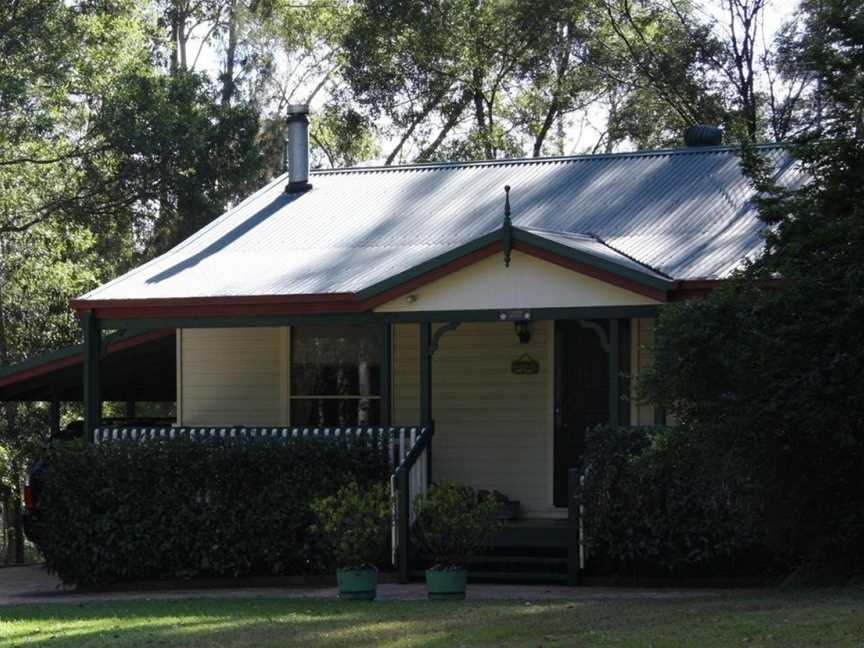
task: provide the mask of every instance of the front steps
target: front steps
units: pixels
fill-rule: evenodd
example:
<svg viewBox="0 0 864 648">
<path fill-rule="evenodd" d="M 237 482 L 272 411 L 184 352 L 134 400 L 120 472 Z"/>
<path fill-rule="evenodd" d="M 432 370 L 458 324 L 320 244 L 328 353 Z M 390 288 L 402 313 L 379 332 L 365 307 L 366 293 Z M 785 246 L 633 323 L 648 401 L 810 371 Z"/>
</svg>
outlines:
<svg viewBox="0 0 864 648">
<path fill-rule="evenodd" d="M 512 582 L 557 584 L 566 583 L 568 579 L 568 545 L 571 527 L 566 520 L 529 519 L 507 522 L 501 532 L 490 541 L 489 547 L 478 555 L 468 566 L 468 579 L 473 582 Z M 424 577 L 423 571 L 430 561 L 421 556 L 418 562 L 418 569 L 412 571 L 412 578 L 420 579 Z"/>
</svg>

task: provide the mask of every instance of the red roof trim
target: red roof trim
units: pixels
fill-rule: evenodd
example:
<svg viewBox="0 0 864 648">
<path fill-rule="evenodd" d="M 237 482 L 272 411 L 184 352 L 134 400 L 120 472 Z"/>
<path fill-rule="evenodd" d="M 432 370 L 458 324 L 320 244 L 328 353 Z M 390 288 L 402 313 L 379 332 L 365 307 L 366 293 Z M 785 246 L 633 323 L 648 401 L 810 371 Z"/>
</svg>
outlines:
<svg viewBox="0 0 864 648">
<path fill-rule="evenodd" d="M 173 298 L 130 300 L 74 300 L 71 305 L 79 314 L 90 309 L 98 319 L 157 319 L 162 318 L 350 314 L 368 311 L 501 251 L 499 240 L 464 255 L 361 302 L 353 293 Z M 706 289 L 706 283 L 712 288 L 721 282 L 680 282 L 677 290 L 668 294 L 664 291 L 537 247 L 523 241 L 514 241 L 513 248 L 540 259 L 661 302 L 666 302 L 681 290 L 687 294 Z"/>
<path fill-rule="evenodd" d="M 498 240 L 485 246 L 427 272 L 420 276 L 403 283 L 366 300 L 363 304 L 365 308 L 370 310 L 382 304 L 409 293 L 421 287 L 445 276 L 469 266 L 485 258 L 492 256 L 501 251 L 501 244 Z"/>
<path fill-rule="evenodd" d="M 665 291 L 642 284 L 605 270 L 544 250 L 521 241 L 515 241 L 513 245 L 514 249 L 559 266 L 622 288 L 648 297 L 657 301 L 663 302 L 667 301 L 667 295 Z"/>
<path fill-rule="evenodd" d="M 55 371 L 72 365 L 83 363 L 83 352 L 32 367 L 23 370 L 0 378 L 0 387 L 2 387 L 13 384 Z"/>
</svg>

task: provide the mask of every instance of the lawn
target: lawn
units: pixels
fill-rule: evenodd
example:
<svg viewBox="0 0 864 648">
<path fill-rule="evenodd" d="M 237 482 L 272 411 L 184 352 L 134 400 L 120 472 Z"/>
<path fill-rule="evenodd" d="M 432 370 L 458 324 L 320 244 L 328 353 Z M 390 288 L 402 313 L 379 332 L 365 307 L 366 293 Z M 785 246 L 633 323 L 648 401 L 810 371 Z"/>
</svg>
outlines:
<svg viewBox="0 0 864 648">
<path fill-rule="evenodd" d="M 864 592 L 858 590 L 770 593 L 762 596 L 718 596 L 686 600 L 594 600 L 590 601 L 429 603 L 424 601 L 392 601 L 368 603 L 274 599 L 231 599 L 149 600 L 0 607 L 0 646 L 50 646 L 54 647 L 101 646 L 324 646 L 659 646 L 864 646 Z"/>
</svg>

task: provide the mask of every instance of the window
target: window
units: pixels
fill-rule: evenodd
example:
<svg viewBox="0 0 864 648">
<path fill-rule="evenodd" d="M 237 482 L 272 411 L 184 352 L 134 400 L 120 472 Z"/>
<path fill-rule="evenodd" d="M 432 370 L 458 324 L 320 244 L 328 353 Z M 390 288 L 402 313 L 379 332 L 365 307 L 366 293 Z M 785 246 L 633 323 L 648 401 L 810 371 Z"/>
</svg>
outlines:
<svg viewBox="0 0 864 648">
<path fill-rule="evenodd" d="M 381 403 L 381 341 L 366 327 L 323 327 L 303 326 L 291 329 L 291 373 L 290 412 L 291 424 L 298 426 L 334 426 L 342 427 L 379 424 Z"/>
</svg>

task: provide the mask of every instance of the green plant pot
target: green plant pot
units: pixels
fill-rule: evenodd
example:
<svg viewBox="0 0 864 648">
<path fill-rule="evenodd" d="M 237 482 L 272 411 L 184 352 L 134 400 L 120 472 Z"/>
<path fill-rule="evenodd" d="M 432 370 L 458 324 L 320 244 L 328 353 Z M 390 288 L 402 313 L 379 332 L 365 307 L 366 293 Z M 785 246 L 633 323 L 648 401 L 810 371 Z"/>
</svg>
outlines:
<svg viewBox="0 0 864 648">
<path fill-rule="evenodd" d="M 340 599 L 349 600 L 373 600 L 376 598 L 377 586 L 377 570 L 373 569 L 353 570 L 345 570 L 341 569 L 337 571 L 338 595 Z"/>
<path fill-rule="evenodd" d="M 426 577 L 428 596 L 429 600 L 463 600 L 465 597 L 466 583 L 466 569 L 438 570 L 426 570 Z"/>
</svg>

